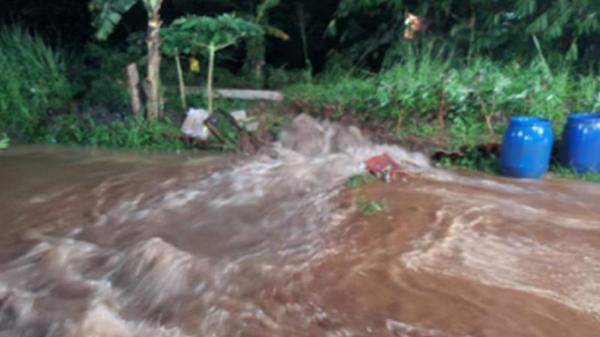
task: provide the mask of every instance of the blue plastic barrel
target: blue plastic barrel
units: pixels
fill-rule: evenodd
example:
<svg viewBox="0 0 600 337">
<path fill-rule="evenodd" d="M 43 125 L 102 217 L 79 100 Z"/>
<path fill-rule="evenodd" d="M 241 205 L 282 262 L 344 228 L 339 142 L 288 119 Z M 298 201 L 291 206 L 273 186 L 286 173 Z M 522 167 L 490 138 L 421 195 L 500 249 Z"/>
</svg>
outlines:
<svg viewBox="0 0 600 337">
<path fill-rule="evenodd" d="M 540 117 L 518 116 L 520 117 L 512 117 L 504 136 L 501 152 L 500 164 L 502 174 L 511 177 L 537 179 L 542 178 L 548 169 L 550 161 L 554 138 L 551 121 Z"/>
<path fill-rule="evenodd" d="M 561 161 L 563 165 L 574 168 L 580 173 L 592 171 L 600 171 L 600 113 L 575 113 L 570 115 L 564 129 L 560 155 Z"/>
</svg>

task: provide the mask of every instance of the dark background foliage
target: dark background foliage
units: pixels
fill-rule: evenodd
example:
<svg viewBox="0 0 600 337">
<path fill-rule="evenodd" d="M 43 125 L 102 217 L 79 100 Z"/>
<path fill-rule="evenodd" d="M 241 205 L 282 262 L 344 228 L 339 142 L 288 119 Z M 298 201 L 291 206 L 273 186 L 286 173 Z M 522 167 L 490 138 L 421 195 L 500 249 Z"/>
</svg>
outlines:
<svg viewBox="0 0 600 337">
<path fill-rule="evenodd" d="M 426 34 L 452 46 L 454 52 L 466 57 L 475 53 L 498 59 L 523 61 L 536 55 L 531 40 L 534 34 L 550 58 L 575 62 L 582 67 L 598 66 L 594 62 L 600 58 L 600 0 L 475 0 L 461 1 L 451 0 L 429 1 L 403 0 L 307 0 L 303 1 L 284 1 L 270 13 L 269 22 L 291 35 L 289 42 L 272 38 L 268 39 L 267 60 L 270 65 L 295 68 L 304 67 L 304 62 L 297 11 L 298 6 L 303 6 L 307 28 L 309 55 L 315 70 L 321 70 L 329 57 L 341 54 L 350 63 L 363 65 L 376 70 L 389 58 L 393 57 L 402 42 L 405 13 L 412 12 L 424 18 L 429 28 Z M 33 30 L 62 47 L 81 48 L 92 39 L 91 20 L 85 0 L 4 0 L 1 21 L 17 22 Z M 184 14 L 212 15 L 227 12 L 252 12 L 258 0 L 167 0 L 163 6 L 162 16 L 166 24 Z M 129 33 L 144 31 L 146 23 L 145 12 L 139 3 L 122 21 L 109 43 L 116 45 L 125 44 Z"/>
</svg>

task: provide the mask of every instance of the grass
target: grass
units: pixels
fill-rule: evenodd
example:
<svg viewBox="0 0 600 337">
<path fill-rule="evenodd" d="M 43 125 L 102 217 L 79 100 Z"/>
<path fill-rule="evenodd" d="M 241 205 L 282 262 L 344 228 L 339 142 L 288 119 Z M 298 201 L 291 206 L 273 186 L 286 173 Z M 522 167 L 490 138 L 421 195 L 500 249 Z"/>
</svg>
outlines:
<svg viewBox="0 0 600 337">
<path fill-rule="evenodd" d="M 71 99 L 72 91 L 66 75 L 66 68 L 63 56 L 58 52 L 49 47 L 38 37 L 17 26 L 0 27 L 0 89 L 0 129 L 4 129 L 10 134 L 23 135 L 29 133 L 39 117 L 46 113 L 46 109 L 50 107 L 66 107 Z"/>
<path fill-rule="evenodd" d="M 577 74 L 565 66 L 555 67 L 550 74 L 541 63 L 536 61 L 529 64 L 494 62 L 486 58 L 478 58 L 467 64 L 456 60 L 452 62 L 443 57 L 444 53 L 426 49 L 400 61 L 388 69 L 376 74 L 329 73 L 319 78 L 311 85 L 304 84 L 289 87 L 286 91 L 288 97 L 293 100 L 308 100 L 319 106 L 335 106 L 338 111 L 351 111 L 365 121 L 387 122 L 402 136 L 428 136 L 444 133 L 449 133 L 447 146 L 455 149 L 463 145 L 499 140 L 509 118 L 514 115 L 534 115 L 552 119 L 557 132 L 561 130 L 568 114 L 573 111 L 600 111 L 600 76 L 596 74 Z M 438 118 L 443 115 L 444 125 L 439 125 Z"/>
<path fill-rule="evenodd" d="M 574 111 L 600 111 L 600 75 L 596 73 L 577 73 L 563 64 L 552 67 L 541 57 L 528 64 L 513 62 L 499 63 L 483 57 L 477 57 L 468 63 L 447 56 L 452 53 L 427 46 L 419 50 L 413 50 L 397 62 L 377 74 L 338 72 L 327 73 L 318 78 L 311 84 L 299 84 L 288 87 L 286 91 L 288 99 L 309 102 L 316 107 L 333 107 L 336 113 L 333 118 L 349 111 L 364 121 L 384 125 L 399 138 L 426 139 L 437 145 L 436 150 L 455 151 L 466 145 L 471 146 L 484 143 L 499 143 L 511 116 L 518 115 L 534 115 L 552 119 L 555 133 L 560 135 L 568 114 Z M 498 173 L 497 158 L 473 152 L 455 160 L 444 160 L 440 165 L 465 167 L 492 173 Z M 553 165 L 550 175 L 597 182 L 597 174 L 579 175 Z"/>
<path fill-rule="evenodd" d="M 574 169 L 568 168 L 555 164 L 550 166 L 549 172 L 549 176 L 560 178 L 571 179 L 575 179 L 589 182 L 600 183 L 600 172 L 590 172 L 579 174 Z"/>
<path fill-rule="evenodd" d="M 437 163 L 441 166 L 448 168 L 465 168 L 482 171 L 491 174 L 500 174 L 499 159 L 497 155 L 484 155 L 476 151 L 467 151 L 463 157 L 452 159 L 448 158 L 444 158 Z M 600 172 L 577 173 L 574 169 L 565 167 L 554 161 L 550 166 L 548 172 L 549 177 L 580 180 L 589 182 L 600 183 Z"/>
<path fill-rule="evenodd" d="M 463 157 L 455 158 L 450 158 L 446 157 L 439 160 L 437 164 L 443 167 L 450 168 L 455 167 L 459 167 L 482 171 L 491 174 L 499 174 L 500 170 L 499 164 L 499 160 L 498 156 L 494 155 L 484 155 L 477 151 L 466 151 Z"/>
<path fill-rule="evenodd" d="M 41 123 L 35 133 L 37 135 L 31 140 L 34 142 L 56 144 L 66 144 L 114 148 L 129 148 L 170 151 L 177 152 L 193 148 L 177 138 L 179 131 L 170 121 L 166 120 L 151 122 L 146 121 L 140 118 L 133 117 L 106 123 L 98 123 L 91 118 L 73 115 L 66 115 L 53 118 L 45 123 Z"/>
</svg>

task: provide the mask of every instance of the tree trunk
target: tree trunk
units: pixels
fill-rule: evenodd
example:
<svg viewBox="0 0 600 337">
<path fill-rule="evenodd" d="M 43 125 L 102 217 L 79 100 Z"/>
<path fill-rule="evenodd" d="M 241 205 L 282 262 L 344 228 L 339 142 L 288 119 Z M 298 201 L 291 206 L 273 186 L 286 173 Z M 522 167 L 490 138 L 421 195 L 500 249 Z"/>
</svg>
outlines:
<svg viewBox="0 0 600 337">
<path fill-rule="evenodd" d="M 160 49 L 160 28 L 161 24 L 160 17 L 160 3 L 148 13 L 149 17 L 147 39 L 146 39 L 148 51 L 147 78 L 147 118 L 150 120 L 155 120 L 161 117 L 160 81 L 160 64 L 161 60 Z"/>
<path fill-rule="evenodd" d="M 128 89 L 130 97 L 131 106 L 133 114 L 137 116 L 141 114 L 142 107 L 139 90 L 139 75 L 137 65 L 136 63 L 132 63 L 127 66 L 126 70 L 128 83 Z"/>
</svg>

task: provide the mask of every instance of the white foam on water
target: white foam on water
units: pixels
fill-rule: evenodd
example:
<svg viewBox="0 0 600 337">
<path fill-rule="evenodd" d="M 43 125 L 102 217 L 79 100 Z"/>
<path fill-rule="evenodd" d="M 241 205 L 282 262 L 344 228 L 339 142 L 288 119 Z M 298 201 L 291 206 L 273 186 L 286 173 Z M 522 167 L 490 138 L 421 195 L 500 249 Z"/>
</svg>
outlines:
<svg viewBox="0 0 600 337">
<path fill-rule="evenodd" d="M 334 320 L 340 314 L 305 299 L 287 302 L 268 311 L 259 302 L 272 283 L 302 287 L 303 277 L 319 277 L 305 273 L 318 261 L 340 253 L 340 246 L 330 246 L 322 238 L 344 220 L 351 210 L 339 211 L 332 202 L 352 175 L 365 173 L 365 160 L 387 152 L 407 174 L 429 180 L 501 190 L 508 193 L 542 193 L 535 188 L 485 179 L 463 177 L 433 167 L 424 155 L 390 145 L 373 145 L 352 131 L 331 123 L 322 123 L 308 133 L 303 129 L 287 132 L 286 138 L 274 146 L 272 155 L 261 155 L 234 163 L 231 167 L 212 173 L 202 173 L 185 180 L 179 177 L 159 180 L 156 185 L 166 191 L 154 195 L 148 191 L 133 193 L 113 204 L 108 191 L 126 185 L 128 177 L 119 177 L 102 183 L 90 192 L 95 198 L 94 218 L 70 231 L 71 238 L 35 237 L 38 243 L 25 254 L 0 268 L 0 294 L 14 294 L 14 299 L 0 306 L 0 314 L 9 313 L 8 331 L 17 337 L 28 328 L 38 329 L 32 336 L 96 336 L 100 337 L 185 336 L 183 324 L 176 319 L 180 315 L 196 317 L 192 325 L 196 336 L 242 336 L 247 321 L 257 324 L 274 335 L 285 335 L 285 317 L 302 317 L 305 321 L 297 324 L 305 328 L 322 320 Z M 587 222 L 486 194 L 474 196 L 452 191 L 452 187 L 434 188 L 428 185 L 424 191 L 443 198 L 444 204 L 422 237 L 414 240 L 402 260 L 408 268 L 475 280 L 487 284 L 533 293 L 598 315 L 600 299 L 600 258 L 597 248 L 578 245 L 574 237 L 565 237 L 563 245 L 543 244 L 533 237 L 515 234 L 519 225 L 538 231 L 540 226 L 597 230 L 600 222 Z M 451 337 L 442 331 L 389 318 L 384 322 L 388 333 L 400 336 Z M 191 239 L 180 245 L 160 235 L 165 226 L 172 235 L 227 234 L 215 238 L 224 242 L 201 242 L 214 248 L 197 247 Z M 342 325 L 323 332 L 328 336 L 358 336 L 362 335 Z M 85 308 L 75 315 L 66 309 L 75 302 Z M 234 247 L 233 252 L 222 254 L 215 247 Z M 112 244 L 124 236 L 128 244 Z M 72 194 L 69 200 L 77 200 L 82 194 Z M 249 240 L 245 234 L 253 234 L 259 239 Z M 103 235 L 97 241 L 90 232 Z M 186 214 L 180 224 L 176 215 Z M 497 230 L 500 225 L 514 231 Z M 56 301 L 58 307 L 45 306 Z M 313 143 L 303 147 L 307 139 Z"/>
<path fill-rule="evenodd" d="M 567 224 L 568 218 L 507 200 L 479 197 L 475 200 L 466 195 L 460 196 L 448 195 L 444 206 L 436 215 L 436 221 L 429 226 L 429 233 L 412 242 L 411 250 L 403 255 L 403 262 L 408 268 L 470 279 L 485 284 L 513 289 L 552 299 L 577 309 L 591 313 L 600 318 L 600 251 L 595 247 L 589 247 L 579 241 L 579 236 L 562 235 L 558 240 L 540 242 L 533 233 L 540 231 L 567 233 L 574 228 L 592 230 L 593 235 L 600 235 L 598 224 L 587 224 L 571 219 L 571 223 Z"/>
<path fill-rule="evenodd" d="M 410 337 L 471 337 L 467 335 L 458 336 L 454 335 L 449 335 L 443 332 L 436 329 L 431 329 L 427 328 L 414 324 L 410 324 L 396 320 L 390 319 L 386 319 L 386 327 L 388 331 L 392 332 L 395 336 Z"/>
</svg>

